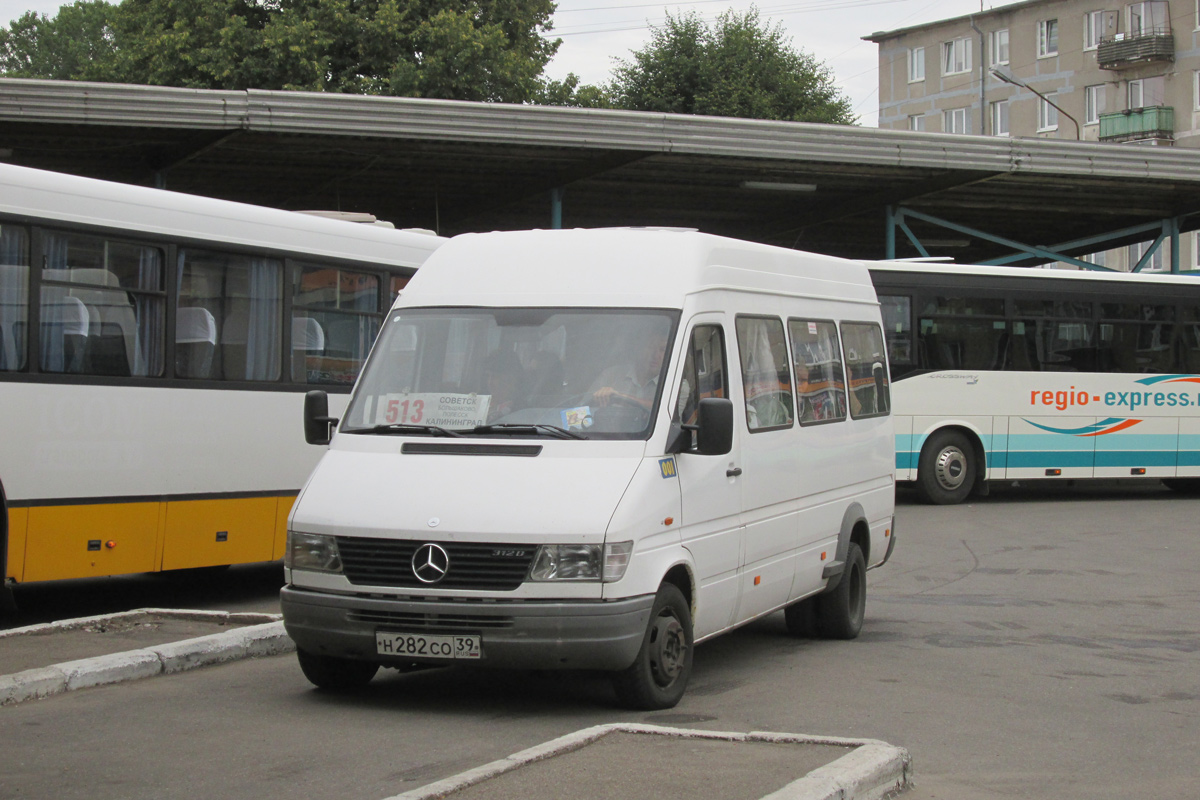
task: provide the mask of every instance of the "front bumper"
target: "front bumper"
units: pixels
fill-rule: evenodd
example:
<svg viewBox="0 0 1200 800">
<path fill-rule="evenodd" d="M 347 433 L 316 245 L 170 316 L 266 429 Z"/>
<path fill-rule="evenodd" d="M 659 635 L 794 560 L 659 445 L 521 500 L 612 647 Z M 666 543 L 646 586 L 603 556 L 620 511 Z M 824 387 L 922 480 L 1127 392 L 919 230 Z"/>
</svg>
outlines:
<svg viewBox="0 0 1200 800">
<path fill-rule="evenodd" d="M 329 594 L 285 585 L 280 594 L 285 628 L 300 649 L 311 653 L 376 662 L 388 667 L 414 663 L 455 664 L 512 668 L 621 670 L 632 664 L 640 648 L 655 597 L 651 595 L 612 601 L 554 601 L 466 602 L 452 600 L 383 599 Z M 482 658 L 476 661 L 453 661 L 384 656 L 376 653 L 376 631 L 436 634 L 479 634 L 482 638 Z"/>
</svg>

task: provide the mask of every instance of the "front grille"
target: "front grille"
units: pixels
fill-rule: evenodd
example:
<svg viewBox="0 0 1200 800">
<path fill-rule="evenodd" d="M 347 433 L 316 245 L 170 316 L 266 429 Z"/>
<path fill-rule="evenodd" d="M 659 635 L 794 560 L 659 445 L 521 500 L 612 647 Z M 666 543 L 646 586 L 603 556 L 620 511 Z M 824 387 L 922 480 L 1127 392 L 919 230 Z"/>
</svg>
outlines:
<svg viewBox="0 0 1200 800">
<path fill-rule="evenodd" d="M 349 611 L 346 618 L 350 621 L 385 626 L 407 631 L 445 631 L 449 632 L 509 628 L 513 626 L 513 618 L 509 616 L 485 616 L 472 614 L 414 613 L 358 610 Z"/>
<path fill-rule="evenodd" d="M 349 582 L 356 585 L 435 589 L 514 590 L 524 581 L 536 550 L 535 546 L 515 546 L 508 544 L 434 542 L 445 550 L 449 560 L 448 569 L 444 577 L 436 583 L 424 583 L 417 578 L 412 569 L 412 558 L 417 548 L 429 542 L 425 540 L 401 540 L 353 537 L 336 537 L 344 571 Z"/>
</svg>

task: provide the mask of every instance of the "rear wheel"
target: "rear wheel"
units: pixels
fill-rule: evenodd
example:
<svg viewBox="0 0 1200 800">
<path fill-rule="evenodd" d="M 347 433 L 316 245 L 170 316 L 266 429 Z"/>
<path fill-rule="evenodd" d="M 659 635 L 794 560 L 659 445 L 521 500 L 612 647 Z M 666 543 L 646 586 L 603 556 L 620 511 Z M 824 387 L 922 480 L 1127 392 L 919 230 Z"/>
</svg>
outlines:
<svg viewBox="0 0 1200 800">
<path fill-rule="evenodd" d="M 816 625 L 818 633 L 824 638 L 849 640 L 856 638 L 861 630 L 865 615 L 866 593 L 866 574 L 865 561 L 859 546 L 853 542 L 848 545 L 845 570 L 837 586 L 831 591 L 816 597 Z"/>
<path fill-rule="evenodd" d="M 305 677 L 318 688 L 334 691 L 347 691 L 367 686 L 378 670 L 380 665 L 370 662 L 311 653 L 297 648 L 298 660 Z"/>
<path fill-rule="evenodd" d="M 686 599 L 677 587 L 669 583 L 661 585 L 655 598 L 646 632 L 639 653 L 630 667 L 613 675 L 613 685 L 620 702 L 630 708 L 640 710 L 654 710 L 674 707 L 682 697 L 689 679 L 692 666 L 693 637 L 690 610 Z"/>
<path fill-rule="evenodd" d="M 974 451 L 967 437 L 958 431 L 942 430 L 930 437 L 922 449 L 918 465 L 917 487 L 920 495 L 927 502 L 934 504 L 955 504 L 963 502 L 970 493 L 975 482 L 977 468 Z"/>
</svg>

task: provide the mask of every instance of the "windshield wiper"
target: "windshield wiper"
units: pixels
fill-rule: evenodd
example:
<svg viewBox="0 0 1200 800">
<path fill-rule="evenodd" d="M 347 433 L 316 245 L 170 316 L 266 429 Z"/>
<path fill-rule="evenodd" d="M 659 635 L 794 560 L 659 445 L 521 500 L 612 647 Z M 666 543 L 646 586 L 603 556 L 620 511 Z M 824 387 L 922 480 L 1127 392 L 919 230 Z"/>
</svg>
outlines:
<svg viewBox="0 0 1200 800">
<path fill-rule="evenodd" d="M 343 432 L 353 434 L 426 435 L 444 437 L 460 437 L 464 434 L 433 425 L 405 424 L 382 424 L 366 428 L 356 428 L 344 430 Z"/>
<path fill-rule="evenodd" d="M 494 424 L 477 426 L 470 433 L 475 434 L 483 434 L 546 435 L 562 439 L 586 440 L 588 437 L 561 427 L 547 424 L 507 423 Z"/>
</svg>

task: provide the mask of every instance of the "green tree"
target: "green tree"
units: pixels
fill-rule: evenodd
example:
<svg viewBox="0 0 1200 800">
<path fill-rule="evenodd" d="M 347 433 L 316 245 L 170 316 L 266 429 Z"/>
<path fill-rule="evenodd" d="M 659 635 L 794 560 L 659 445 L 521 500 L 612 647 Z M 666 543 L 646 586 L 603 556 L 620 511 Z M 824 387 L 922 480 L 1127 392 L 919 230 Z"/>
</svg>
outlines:
<svg viewBox="0 0 1200 800">
<path fill-rule="evenodd" d="M 41 30 L 29 23 L 20 28 L 23 52 L 30 67 L 22 76 L 96 80 L 215 89 L 296 89 L 513 102 L 526 102 L 542 90 L 541 73 L 560 43 L 541 36 L 550 29 L 555 0 L 123 0 L 108 19 L 111 55 L 86 68 L 49 51 L 42 32 L 59 21 L 40 18 Z M 0 73 L 15 75 L 6 62 L 0 62 Z"/>
<path fill-rule="evenodd" d="M 70 5 L 64 5 L 54 18 L 30 10 L 5 28 L 0 28 L 0 74 L 11 77 L 63 79 L 89 79 L 110 69 L 115 50 L 112 21 L 116 8 L 101 0 L 80 0 Z"/>
<path fill-rule="evenodd" d="M 731 9 L 721 14 L 711 27 L 697 13 L 668 17 L 663 26 L 652 28 L 650 44 L 618 63 L 610 90 L 615 107 L 637 110 L 783 120 L 851 124 L 856 122 L 849 99 L 837 88 L 831 71 L 808 53 L 793 49 L 780 23 L 761 22 L 758 10 L 753 8 L 741 14 Z"/>
</svg>

